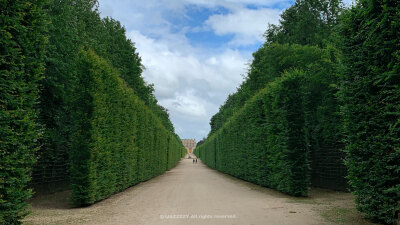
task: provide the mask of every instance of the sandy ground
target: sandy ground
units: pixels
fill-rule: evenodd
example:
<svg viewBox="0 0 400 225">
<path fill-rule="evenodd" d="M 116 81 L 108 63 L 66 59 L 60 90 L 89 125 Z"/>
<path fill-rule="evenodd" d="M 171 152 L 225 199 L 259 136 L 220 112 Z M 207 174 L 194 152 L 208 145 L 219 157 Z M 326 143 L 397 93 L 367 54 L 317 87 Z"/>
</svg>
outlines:
<svg viewBox="0 0 400 225">
<path fill-rule="evenodd" d="M 356 224 L 354 225 L 372 224 L 363 219 L 354 208 L 353 198 L 351 194 L 320 189 L 312 189 L 308 198 L 300 198 L 290 197 L 276 191 L 258 186 L 229 176 L 208 168 L 199 159 L 198 164 L 193 164 L 191 159 L 182 159 L 177 166 L 164 174 L 114 195 L 89 207 L 79 208 L 71 208 L 68 203 L 69 191 L 61 192 L 37 197 L 31 200 L 32 208 L 32 214 L 24 219 L 24 224 L 123 224 L 144 225 L 161 224 L 236 224 L 291 225 Z"/>
</svg>

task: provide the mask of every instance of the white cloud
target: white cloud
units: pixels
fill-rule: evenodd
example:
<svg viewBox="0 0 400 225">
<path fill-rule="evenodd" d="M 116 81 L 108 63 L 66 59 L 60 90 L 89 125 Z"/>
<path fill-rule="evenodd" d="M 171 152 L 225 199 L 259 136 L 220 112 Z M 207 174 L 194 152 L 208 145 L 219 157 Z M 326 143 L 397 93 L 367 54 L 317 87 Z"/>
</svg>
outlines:
<svg viewBox="0 0 400 225">
<path fill-rule="evenodd" d="M 183 93 L 178 93 L 172 98 L 160 99 L 160 103 L 166 107 L 173 110 L 175 112 L 187 117 L 194 118 L 202 118 L 207 117 L 206 107 L 206 103 L 203 98 L 194 94 L 195 90 L 191 89 L 190 89 Z"/>
<path fill-rule="evenodd" d="M 158 40 L 147 37 L 138 31 L 130 31 L 127 36 L 134 41 L 142 59 L 142 62 L 146 69 L 143 73 L 145 80 L 149 83 L 155 83 L 155 94 L 160 103 L 169 110 L 172 121 L 180 135 L 187 135 L 191 133 L 195 133 L 197 139 L 206 135 L 209 129 L 209 121 L 211 116 L 216 113 L 219 107 L 225 100 L 228 94 L 233 92 L 242 80 L 242 76 L 246 71 L 249 54 L 248 56 L 236 50 L 227 49 L 218 54 L 210 55 L 203 51 L 193 47 L 186 41 L 184 36 L 178 34 L 173 38 L 174 35 L 169 34 L 170 38 Z M 200 135 L 196 133 L 200 130 L 204 132 Z M 194 124 L 198 127 L 195 130 Z"/>
<path fill-rule="evenodd" d="M 346 6 L 350 6 L 355 4 L 356 2 L 356 0 L 343 0 L 343 2 Z"/>
<path fill-rule="evenodd" d="M 279 21 L 279 17 L 281 13 L 281 10 L 264 8 L 254 10 L 246 8 L 226 15 L 213 15 L 206 21 L 206 25 L 210 26 L 214 31 L 217 35 L 221 35 L 234 34 L 235 36 L 234 40 L 231 43 L 235 45 L 247 45 L 252 44 L 263 41 L 263 35 L 267 28 L 269 23 L 273 24 L 277 24 Z"/>
</svg>

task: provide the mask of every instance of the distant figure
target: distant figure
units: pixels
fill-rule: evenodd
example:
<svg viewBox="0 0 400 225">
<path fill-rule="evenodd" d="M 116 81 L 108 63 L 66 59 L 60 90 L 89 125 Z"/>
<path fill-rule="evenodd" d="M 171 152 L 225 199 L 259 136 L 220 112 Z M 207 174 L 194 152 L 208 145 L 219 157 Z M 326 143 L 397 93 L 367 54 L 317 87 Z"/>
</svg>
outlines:
<svg viewBox="0 0 400 225">
<path fill-rule="evenodd" d="M 195 159 L 193 159 L 193 165 L 195 163 Z"/>
<path fill-rule="evenodd" d="M 197 163 L 197 157 L 196 159 L 196 165 Z"/>
</svg>

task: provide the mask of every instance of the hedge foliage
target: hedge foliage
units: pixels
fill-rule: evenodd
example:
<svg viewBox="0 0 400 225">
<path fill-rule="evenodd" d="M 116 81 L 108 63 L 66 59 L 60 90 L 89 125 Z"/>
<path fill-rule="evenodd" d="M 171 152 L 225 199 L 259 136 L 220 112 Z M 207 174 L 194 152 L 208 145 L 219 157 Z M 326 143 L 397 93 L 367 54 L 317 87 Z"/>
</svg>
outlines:
<svg viewBox="0 0 400 225">
<path fill-rule="evenodd" d="M 229 95 L 225 103 L 220 108 L 219 112 L 212 117 L 210 122 L 211 128 L 210 134 L 212 134 L 216 131 L 236 112 L 241 109 L 250 98 L 267 85 L 267 83 L 272 82 L 275 78 L 279 77 L 287 70 L 298 68 L 296 69 L 319 71 L 321 65 L 330 60 L 330 57 L 322 57 L 324 50 L 311 46 L 292 45 L 284 44 L 268 44 L 266 43 L 253 54 L 254 59 L 250 67 L 247 78 L 240 86 L 237 91 L 231 95 Z M 325 76 L 332 76 L 335 74 L 325 74 Z"/>
<path fill-rule="evenodd" d="M 400 145 L 399 111 L 400 93 L 399 89 L 400 33 L 400 2 L 395 0 L 361 0 L 349 9 L 343 9 L 340 0 L 300 0 L 283 12 L 279 25 L 271 25 L 265 35 L 268 39 L 262 48 L 256 52 L 247 78 L 234 94 L 230 95 L 220 110 L 210 121 L 211 130 L 206 141 L 195 151 L 209 166 L 253 182 L 264 185 L 263 181 L 273 169 L 261 172 L 272 159 L 261 155 L 274 147 L 273 143 L 280 146 L 282 154 L 286 153 L 288 141 L 301 139 L 287 137 L 292 128 L 281 125 L 289 118 L 287 112 L 276 115 L 273 110 L 277 105 L 267 94 L 272 87 L 279 86 L 288 75 L 279 78 L 286 69 L 287 74 L 302 73 L 303 79 L 298 98 L 301 102 L 301 111 L 293 112 L 296 116 L 303 117 L 303 129 L 299 129 L 297 135 L 304 136 L 304 144 L 299 140 L 298 145 L 306 147 L 311 171 L 306 179 L 311 178 L 312 184 L 324 185 L 329 188 L 336 183 L 346 183 L 346 179 L 331 176 L 330 171 L 335 171 L 343 177 L 348 172 L 347 179 L 355 195 L 358 209 L 372 219 L 387 224 L 392 224 L 398 222 L 400 211 Z M 290 44 L 317 45 L 327 53 L 321 61 L 317 60 L 314 67 L 306 63 L 308 58 L 297 57 L 294 53 L 280 55 L 272 51 L 277 43 Z M 290 188 L 275 187 L 273 182 L 266 185 L 287 192 Z M 271 108 L 270 115 L 256 107 L 258 102 L 259 108 Z M 342 160 L 345 156 L 348 171 L 343 168 Z M 280 163 L 287 166 L 291 164 L 291 159 Z M 280 109 L 288 109 L 290 105 L 282 105 Z M 289 187 L 287 180 L 281 179 L 285 186 Z M 287 95 L 296 91 L 289 88 Z M 275 98 L 285 94 L 277 92 Z M 286 101 L 291 98 L 286 97 L 278 101 Z M 276 162 L 274 168 L 278 168 L 280 162 Z M 292 68 L 289 62 L 295 62 Z M 266 89 L 257 94 L 266 85 Z"/>
<path fill-rule="evenodd" d="M 283 13 L 279 25 L 271 25 L 265 34 L 267 41 L 255 54 L 247 78 L 235 93 L 231 95 L 210 122 L 211 130 L 207 140 L 194 151 L 208 166 L 243 179 L 293 195 L 306 196 L 309 184 L 333 186 L 332 181 L 345 184 L 341 148 L 345 147 L 350 185 L 354 191 L 358 209 L 370 218 L 387 224 L 396 222 L 400 211 L 400 140 L 400 106 L 399 76 L 400 60 L 400 3 L 396 0 L 359 0 L 351 9 L 343 9 L 341 0 L 298 0 Z M 13 1 L 5 0 L 0 3 L 0 50 L 0 102 L 0 223 L 17 224 L 26 213 L 26 201 L 31 195 L 28 185 L 32 165 L 37 160 L 33 170 L 34 183 L 67 181 L 71 178 L 75 205 L 87 205 L 137 183 L 151 178 L 174 166 L 184 152 L 170 120 L 167 110 L 158 104 L 153 92 L 153 86 L 145 83 L 141 75 L 143 67 L 133 42 L 126 37 L 125 28 L 113 18 L 100 18 L 97 0 L 51 0 Z M 43 48 L 48 38 L 47 53 Z"/>
<path fill-rule="evenodd" d="M 265 31 L 266 42 L 270 43 L 312 45 L 314 46 L 325 47 L 330 44 L 335 37 L 333 28 L 340 22 L 339 16 L 343 11 L 344 9 L 342 0 L 296 0 L 293 5 L 288 8 L 282 13 L 278 25 L 270 24 L 266 32 Z"/>
<path fill-rule="evenodd" d="M 40 111 L 39 120 L 45 127 L 43 137 L 40 141 L 42 146 L 36 155 L 38 162 L 34 167 L 32 184 L 33 188 L 53 191 L 68 187 L 69 175 L 69 166 L 68 153 L 72 146 L 71 137 L 74 121 L 70 116 L 72 112 L 72 98 L 76 83 L 77 76 L 78 53 L 80 48 L 84 47 L 93 49 L 99 55 L 111 63 L 114 68 L 118 70 L 121 76 L 136 95 L 148 105 L 161 118 L 165 126 L 173 132 L 174 128 L 169 120 L 168 114 L 165 109 L 158 105 L 152 93 L 153 89 L 151 85 L 147 85 L 141 75 L 143 68 L 140 58 L 133 43 L 126 36 L 124 27 L 117 21 L 111 18 L 101 18 L 97 8 L 97 0 L 48 0 L 44 12 L 49 16 L 48 33 L 49 41 L 45 59 L 46 69 L 44 78 L 41 82 L 40 103 Z"/>
<path fill-rule="evenodd" d="M 210 137 L 194 151 L 210 167 L 251 182 L 297 196 L 306 196 L 308 189 L 308 175 L 309 167 L 307 161 L 307 154 L 302 128 L 304 124 L 304 118 L 301 113 L 302 101 L 298 98 L 303 75 L 297 71 L 288 74 L 283 78 L 271 83 L 264 89 L 249 100 L 241 111 L 236 114 L 218 131 Z"/>
<path fill-rule="evenodd" d="M 72 94 L 77 74 L 76 64 L 78 52 L 82 39 L 78 38 L 79 33 L 84 34 L 84 30 L 79 30 L 76 19 L 78 14 L 85 15 L 82 9 L 78 10 L 78 4 L 74 5 L 68 0 L 60 1 L 48 0 L 44 12 L 49 16 L 48 33 L 48 40 L 47 49 L 45 57 L 45 70 L 44 79 L 40 81 L 39 106 L 40 110 L 39 121 L 45 128 L 43 131 L 43 136 L 40 140 L 41 147 L 36 153 L 37 162 L 33 168 L 31 185 L 37 193 L 50 190 L 54 191 L 64 188 L 68 188 L 69 176 L 69 167 L 68 152 L 71 147 L 71 132 L 73 121 L 70 116 L 72 112 L 71 104 L 72 98 Z"/>
<path fill-rule="evenodd" d="M 1 75 L 0 80 L 0 224 L 19 224 L 19 220 L 26 214 L 26 200 L 30 198 L 32 191 L 26 187 L 30 177 L 31 167 L 35 160 L 34 153 L 38 148 L 37 140 L 40 135 L 40 128 L 37 122 L 37 112 L 36 108 L 38 89 L 38 84 L 43 74 L 43 61 L 44 45 L 46 41 L 45 35 L 45 17 L 42 10 L 44 1 L 38 0 L 33 1 L 13 0 L 8 0 L 0 2 L 0 71 Z"/>
<path fill-rule="evenodd" d="M 240 110 L 233 114 L 223 126 L 209 137 L 204 143 L 196 148 L 195 153 L 210 167 L 251 182 L 297 196 L 307 196 L 312 170 L 313 159 L 310 155 L 327 150 L 323 147 L 330 146 L 330 151 L 340 152 L 337 145 L 341 137 L 338 133 L 340 127 L 337 121 L 338 104 L 335 98 L 336 88 L 330 84 L 335 81 L 335 68 L 331 57 L 335 49 L 324 50 L 314 47 L 295 45 L 282 45 L 274 44 L 265 48 L 264 52 L 272 53 L 275 48 L 281 50 L 274 52 L 277 65 L 282 65 L 289 62 L 300 62 L 296 66 L 287 67 L 288 72 L 282 72 L 280 76 L 267 83 L 265 88 L 261 90 L 248 100 Z M 266 77 L 271 70 L 268 66 L 260 67 L 253 64 L 251 68 L 257 68 L 256 72 Z M 307 60 L 302 61 L 297 59 L 300 55 L 307 56 Z M 250 73 L 247 83 L 254 82 Z M 291 56 L 286 54 L 288 51 L 298 53 Z M 344 165 L 340 160 L 337 164 Z"/>
<path fill-rule="evenodd" d="M 139 99 L 119 76 L 118 72 L 108 63 L 99 57 L 92 51 L 82 51 L 79 55 L 79 85 L 76 91 L 75 113 L 73 117 L 76 122 L 76 129 L 73 136 L 73 146 L 71 154 L 71 184 L 73 192 L 72 199 L 75 205 L 88 205 L 105 198 L 116 192 L 123 190 L 139 182 L 147 180 L 162 173 L 175 165 L 183 155 L 184 151 L 180 140 L 172 133 L 164 127 L 160 119 Z"/>
<path fill-rule="evenodd" d="M 400 2 L 396 0 L 379 1 L 375 0 L 360 0 L 357 5 L 344 15 L 340 31 L 342 39 L 341 47 L 344 56 L 343 61 L 344 69 L 340 76 L 341 82 L 340 97 L 342 101 L 342 109 L 344 128 L 346 139 L 347 166 L 349 173 L 349 180 L 356 196 L 357 208 L 371 218 L 387 224 L 395 223 L 399 219 L 400 209 L 400 85 Z"/>
<path fill-rule="evenodd" d="M 101 18 L 97 8 L 98 4 L 97 0 L 48 0 L 45 11 L 49 18 L 48 31 L 48 49 L 45 59 L 46 69 L 44 78 L 41 82 L 40 103 L 40 123 L 45 126 L 43 137 L 40 141 L 42 146 L 36 154 L 38 161 L 34 167 L 32 185 L 37 191 L 55 191 L 68 188 L 70 163 L 68 157 L 72 144 L 72 136 L 74 121 L 71 117 L 73 110 L 73 98 L 77 83 L 78 75 L 78 52 L 82 47 L 91 49 L 102 58 L 106 60 L 115 68 L 134 94 L 140 98 L 161 120 L 167 129 L 174 133 L 174 128 L 169 118 L 167 110 L 159 105 L 153 93 L 154 89 L 152 85 L 145 82 L 142 76 L 143 67 L 138 53 L 133 42 L 127 38 L 125 29 L 118 21 L 111 18 Z"/>
<path fill-rule="evenodd" d="M 126 37 L 125 28 L 117 21 L 111 18 L 100 18 L 97 0 L 55 0 L 9 1 L 1 1 L 0 22 L 1 48 L 0 113 L 0 224 L 17 224 L 27 214 L 25 201 L 33 194 L 28 186 L 36 188 L 49 185 L 52 192 L 67 187 L 71 176 L 75 204 L 87 205 L 134 184 L 151 178 L 174 166 L 182 156 L 184 149 L 169 118 L 167 110 L 159 105 L 154 95 L 153 85 L 146 83 L 141 75 L 143 67 L 133 42 Z M 93 49 L 94 53 L 79 53 L 80 49 Z M 93 67 L 101 67 L 101 71 L 87 70 Z"/>
</svg>

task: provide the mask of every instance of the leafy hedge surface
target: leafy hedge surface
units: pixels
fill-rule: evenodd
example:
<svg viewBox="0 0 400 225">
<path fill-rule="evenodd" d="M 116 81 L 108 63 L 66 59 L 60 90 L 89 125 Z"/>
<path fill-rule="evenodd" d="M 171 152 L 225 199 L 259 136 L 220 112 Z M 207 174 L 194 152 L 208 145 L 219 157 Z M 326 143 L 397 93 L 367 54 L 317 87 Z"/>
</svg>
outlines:
<svg viewBox="0 0 400 225">
<path fill-rule="evenodd" d="M 73 86 L 76 76 L 76 63 L 78 51 L 82 41 L 77 36 L 84 32 L 78 29 L 75 18 L 79 18 L 77 14 L 83 15 L 82 10 L 78 10 L 78 0 L 74 4 L 69 0 L 58 1 L 54 0 L 47 0 L 45 11 L 49 18 L 48 29 L 48 38 L 47 49 L 45 57 L 45 68 L 44 79 L 40 81 L 39 105 L 40 111 L 38 119 L 45 129 L 43 129 L 43 135 L 40 141 L 41 148 L 36 152 L 37 161 L 33 167 L 32 176 L 32 181 L 29 183 L 37 194 L 46 190 L 57 191 L 63 188 L 68 188 L 69 184 L 69 171 L 68 152 L 71 146 L 71 125 L 73 122 L 70 117 L 72 108 L 67 103 L 71 101 Z"/>
<path fill-rule="evenodd" d="M 343 60 L 345 68 L 341 77 L 342 85 L 340 95 L 343 102 L 342 112 L 344 117 L 344 128 L 346 136 L 346 150 L 348 158 L 347 164 L 349 172 L 348 178 L 356 196 L 356 201 L 358 209 L 369 217 L 388 224 L 396 222 L 400 212 L 400 97 L 400 2 L 396 0 L 379 1 L 373 0 L 360 0 L 358 4 L 354 7 L 344 16 L 341 31 L 341 35 L 343 39 L 342 48 L 344 56 Z"/>
<path fill-rule="evenodd" d="M 56 191 L 69 187 L 69 154 L 72 143 L 71 138 L 74 121 L 71 117 L 73 109 L 71 106 L 77 77 L 78 52 L 82 48 L 91 49 L 102 58 L 107 60 L 119 73 L 121 77 L 131 89 L 134 94 L 147 105 L 151 111 L 158 116 L 169 131 L 174 132 L 174 128 L 169 118 L 167 110 L 159 105 L 153 93 L 154 89 L 152 85 L 145 82 L 142 76 L 143 65 L 133 42 L 127 38 L 125 29 L 118 21 L 111 18 L 101 18 L 97 0 L 48 0 L 44 12 L 49 16 L 48 31 L 48 42 L 45 63 L 46 67 L 44 77 L 41 82 L 39 122 L 45 127 L 40 143 L 41 147 L 36 153 L 37 161 L 33 169 L 31 186 L 35 188 L 36 192 Z"/>
<path fill-rule="evenodd" d="M 0 2 L 0 75 L 0 190 L 0 224 L 20 224 L 19 220 L 26 214 L 25 210 L 27 205 L 26 201 L 31 195 L 31 190 L 27 189 L 27 184 L 30 179 L 30 168 L 35 160 L 33 155 L 37 147 L 37 140 L 40 136 L 37 121 L 37 113 L 35 109 L 38 92 L 38 83 L 43 73 L 43 53 L 45 41 L 44 32 L 44 17 L 42 13 L 43 1 L 6 0 Z"/>
<path fill-rule="evenodd" d="M 309 167 L 307 161 L 308 153 L 305 144 L 302 128 L 304 124 L 302 113 L 302 101 L 299 99 L 303 74 L 299 72 L 292 72 L 270 84 L 246 103 L 243 109 L 229 120 L 223 127 L 195 150 L 197 155 L 210 167 L 260 185 L 270 187 L 295 196 L 307 196 Z"/>
<path fill-rule="evenodd" d="M 163 126 L 159 118 L 144 105 L 119 76 L 115 69 L 91 51 L 84 51 L 80 52 L 79 79 L 80 86 L 77 90 L 76 107 L 74 118 L 78 123 L 73 138 L 73 146 L 71 156 L 71 184 L 73 192 L 72 199 L 75 205 L 89 205 L 137 183 L 151 178 L 162 173 L 175 165 L 183 155 L 184 151 L 180 140 Z"/>
<path fill-rule="evenodd" d="M 301 69 L 305 71 L 313 71 L 317 73 L 324 69 L 323 65 L 330 62 L 330 58 L 326 56 L 326 51 L 317 47 L 312 46 L 308 46 L 281 44 L 265 44 L 253 54 L 254 59 L 250 67 L 247 79 L 240 85 L 237 92 L 229 96 L 224 104 L 220 108 L 219 112 L 213 116 L 210 122 L 211 128 L 211 134 L 218 130 L 233 114 L 244 106 L 245 102 L 262 89 L 270 82 L 279 77 L 287 70 L 294 69 Z M 335 74 L 325 74 L 327 77 Z"/>
<path fill-rule="evenodd" d="M 306 196 L 312 175 L 317 176 L 321 167 L 313 167 L 320 159 L 313 155 L 322 155 L 327 152 L 336 155 L 340 155 L 340 126 L 338 112 L 339 108 L 335 96 L 337 90 L 334 85 L 336 81 L 334 61 L 335 49 L 327 49 L 323 50 L 313 47 L 294 45 L 290 46 L 286 45 L 280 46 L 274 44 L 271 48 L 293 48 L 292 51 L 303 52 L 308 56 L 316 60 L 286 69 L 290 70 L 271 82 L 267 82 L 266 87 L 256 94 L 218 130 L 207 139 L 205 143 L 196 148 L 195 153 L 210 167 L 260 185 L 270 187 L 295 196 Z M 341 160 L 325 162 L 325 173 L 335 167 L 344 167 Z M 294 61 L 290 56 L 282 57 L 277 56 L 284 62 L 277 60 L 277 64 L 281 65 L 285 62 Z M 268 73 L 272 69 L 267 67 L 259 67 L 258 74 Z M 334 180 L 344 180 L 344 174 L 330 174 Z M 251 83 L 253 78 L 249 76 L 246 82 Z M 304 70 L 294 70 L 297 66 Z"/>
</svg>

